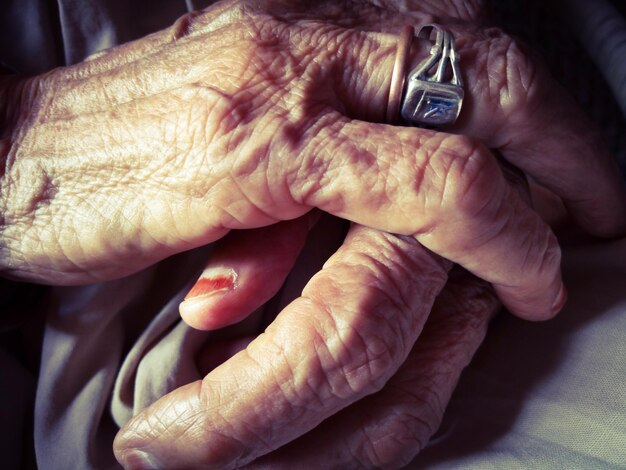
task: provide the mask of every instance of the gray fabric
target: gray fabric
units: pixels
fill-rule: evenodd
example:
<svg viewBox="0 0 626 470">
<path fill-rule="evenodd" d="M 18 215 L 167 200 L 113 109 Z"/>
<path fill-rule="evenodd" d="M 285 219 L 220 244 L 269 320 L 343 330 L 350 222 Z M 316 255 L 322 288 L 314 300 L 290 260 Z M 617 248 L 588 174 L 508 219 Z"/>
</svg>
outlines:
<svg viewBox="0 0 626 470">
<path fill-rule="evenodd" d="M 201 378 L 194 360 L 197 350 L 210 335 L 190 329 L 180 321 L 177 308 L 189 286 L 186 280 L 197 276 L 207 257 L 207 249 L 199 249 L 178 257 L 158 273 L 159 267 L 154 267 L 132 276 L 116 281 L 84 287 L 54 289 L 54 299 L 47 317 L 35 409 L 35 447 L 38 466 L 42 469 L 83 469 L 116 467 L 111 445 L 116 431 L 126 420 L 161 396 L 184 383 Z M 154 302 L 155 292 L 168 293 L 166 303 Z M 131 344 L 130 351 L 125 351 L 127 342 Z M 135 331 L 144 331 L 138 339 Z"/>
<path fill-rule="evenodd" d="M 145 296 L 150 277 L 150 270 L 129 279 L 87 287 L 55 289 L 55 296 L 59 307 L 50 311 L 47 318 L 35 409 L 35 447 L 39 468 L 45 469 L 80 468 L 106 468 L 114 464 L 110 448 L 115 429 L 107 415 L 110 397 L 109 392 L 118 371 L 124 332 L 121 312 L 130 305 L 137 294 Z"/>
<path fill-rule="evenodd" d="M 23 74 L 40 73 L 60 65 L 71 65 L 98 51 L 141 37 L 168 26 L 178 17 L 191 9 L 200 9 L 210 4 L 212 0 L 100 0 L 96 1 L 74 0 L 3 0 L 0 4 L 0 62 Z"/>
<path fill-rule="evenodd" d="M 170 0 L 133 1 L 105 0 L 87 2 L 83 0 L 59 0 L 59 10 L 65 56 L 65 64 L 73 64 L 96 52 L 145 35 L 168 26 L 175 19 L 187 11 L 187 3 L 183 0 L 174 1 Z"/>
<path fill-rule="evenodd" d="M 603 0 L 596 0 L 592 2 L 585 0 L 568 0 L 568 17 L 573 27 L 578 31 L 582 43 L 589 54 L 593 56 L 605 78 L 609 84 L 625 118 L 626 116 L 626 59 L 626 21 L 609 1 Z"/>
<path fill-rule="evenodd" d="M 3 0 L 0 4 L 0 61 L 15 70 L 25 74 L 32 74 L 45 71 L 61 64 L 60 59 L 61 52 L 57 40 L 59 32 L 56 26 L 57 20 L 56 13 L 45 0 Z"/>
<path fill-rule="evenodd" d="M 187 291 L 183 290 L 176 295 L 161 311 L 137 340 L 126 357 L 117 375 L 111 406 L 111 414 L 116 423 L 121 426 L 133 416 L 159 398 L 183 384 L 190 383 L 201 378 L 195 364 L 195 357 L 211 334 L 191 329 L 181 322 L 178 307 Z M 206 257 L 198 255 L 197 259 L 199 267 L 206 261 Z"/>
</svg>

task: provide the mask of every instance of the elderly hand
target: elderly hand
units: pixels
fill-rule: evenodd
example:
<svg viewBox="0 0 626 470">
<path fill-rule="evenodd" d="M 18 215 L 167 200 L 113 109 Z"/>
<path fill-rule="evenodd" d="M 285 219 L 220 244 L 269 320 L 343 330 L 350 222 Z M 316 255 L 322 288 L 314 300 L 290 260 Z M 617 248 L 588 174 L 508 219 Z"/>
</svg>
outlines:
<svg viewBox="0 0 626 470">
<path fill-rule="evenodd" d="M 527 317 L 542 319 L 560 308 L 559 298 L 549 307 L 542 292 L 559 290 L 552 278 L 537 273 L 558 272 L 558 252 L 548 231 L 536 238 L 541 223 L 505 182 L 493 158 L 476 140 L 493 147 L 561 197 L 580 224 L 598 235 L 614 235 L 624 230 L 624 190 L 600 142 L 569 100 L 511 39 L 494 30 L 481 31 L 473 24 L 478 8 L 463 9 L 467 2 L 408 3 L 415 10 L 400 12 L 360 3 L 356 8 L 349 2 L 316 7 L 313 12 L 275 2 L 268 7 L 278 35 L 282 27 L 293 32 L 291 45 L 308 37 L 306 48 L 325 69 L 334 70 L 325 51 L 344 58 L 341 80 L 331 88 L 344 116 L 382 121 L 393 49 L 387 36 L 341 29 L 336 26 L 375 29 L 383 24 L 390 29 L 412 17 L 416 24 L 453 20 L 470 100 L 456 129 L 477 140 L 448 136 L 418 129 L 397 129 L 340 118 L 343 132 L 359 130 L 337 146 L 337 155 L 353 155 L 353 161 L 316 160 L 323 170 L 306 199 L 332 212 L 382 228 L 412 234 L 424 244 L 494 282 L 497 292 L 512 310 Z M 445 282 L 448 264 L 409 240 L 355 226 L 342 248 L 304 290 L 302 297 L 284 310 L 273 325 L 244 350 L 197 382 L 168 395 L 131 421 L 118 436 L 115 453 L 126 466 L 225 467 L 244 465 L 267 453 L 253 465 L 286 466 L 296 454 L 299 462 L 310 467 L 340 466 L 357 461 L 365 465 L 397 465 L 416 454 L 437 424 L 456 378 L 477 345 L 496 303 L 482 284 L 463 283 L 454 287 L 455 297 L 441 296 L 445 311 L 468 313 L 468 317 L 446 316 L 441 324 L 433 313 L 437 341 L 428 342 L 430 327 L 418 339 L 433 300 Z M 253 251 L 251 235 L 243 234 L 214 255 L 200 291 L 200 308 L 182 307 L 187 322 L 210 329 L 240 318 L 277 288 L 297 254 L 309 221 L 295 220 L 284 231 L 280 225 L 263 231 Z M 397 230 L 397 224 L 408 219 L 392 196 L 411 202 L 418 230 Z M 366 190 L 357 185 L 368 178 L 372 165 L 382 176 L 383 198 L 376 183 Z M 320 38 L 335 38 L 320 51 L 303 31 L 314 26 Z M 360 158 L 372 147 L 376 158 L 362 166 Z M 453 326 L 464 318 L 474 319 L 459 330 Z M 289 446 L 271 451 L 315 428 Z M 306 150 L 297 146 L 300 158 L 310 158 Z M 279 257 L 271 244 L 286 248 Z M 269 270 L 259 279 L 258 264 Z M 498 283 L 493 274 L 515 282 Z M 317 145 L 317 157 L 324 154 L 322 145 Z M 523 256 L 511 251 L 523 247 Z M 255 17 L 259 25 L 268 17 Z"/>
<path fill-rule="evenodd" d="M 256 227 L 298 217 L 315 207 L 377 229 L 413 236 L 425 246 L 492 283 L 503 302 L 520 316 L 539 318 L 553 315 L 563 302 L 558 246 L 550 231 L 506 183 L 493 156 L 476 139 L 420 129 L 400 129 L 379 123 L 384 117 L 396 37 L 342 27 L 391 19 L 390 11 L 345 2 L 311 6 L 278 1 L 221 3 L 201 14 L 185 16 L 170 29 L 106 53 L 90 61 L 28 80 L 2 79 L 6 109 L 2 116 L 4 163 L 1 183 L 2 239 L 0 262 L 5 275 L 61 284 L 96 281 L 130 273 L 171 254 L 215 240 L 232 229 Z M 544 74 L 509 39 L 462 25 L 457 31 L 469 97 L 461 129 L 495 148 L 566 199 L 579 221 L 599 233 L 611 235 L 625 226 L 621 183 L 576 113 Z M 417 23 L 438 12 L 428 5 L 413 14 Z"/>
<path fill-rule="evenodd" d="M 245 339 L 211 346 L 201 364 L 209 374 L 201 381 L 177 390 L 144 411 L 122 430 L 116 442 L 116 455 L 127 468 L 233 468 L 253 462 L 252 467 L 291 468 L 343 468 L 356 466 L 395 466 L 405 463 L 417 453 L 435 430 L 460 373 L 485 334 L 488 319 L 499 303 L 487 285 L 457 273 L 441 295 L 431 316 L 432 301 L 446 281 L 449 264 L 413 241 L 354 225 L 341 248 L 310 281 L 301 296 L 286 308 L 263 334 L 247 345 L 246 349 L 215 369 L 216 358 L 246 347 Z M 280 281 L 281 247 L 296 250 L 310 223 L 300 220 L 239 234 L 224 243 L 212 265 L 241 267 L 239 246 L 246 255 L 254 243 L 260 254 L 251 260 L 245 257 L 247 270 L 258 273 L 269 287 Z M 238 295 L 245 297 L 257 290 L 259 275 L 239 278 Z M 315 229 L 318 235 L 338 228 L 321 220 L 324 225 Z M 280 446 L 313 429 L 284 448 Z"/>
</svg>

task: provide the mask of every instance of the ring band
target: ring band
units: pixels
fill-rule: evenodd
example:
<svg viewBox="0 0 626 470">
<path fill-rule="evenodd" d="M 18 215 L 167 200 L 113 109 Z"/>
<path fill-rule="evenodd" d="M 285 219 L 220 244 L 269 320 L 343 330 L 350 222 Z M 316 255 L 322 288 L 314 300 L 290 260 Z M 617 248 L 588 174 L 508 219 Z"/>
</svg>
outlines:
<svg viewBox="0 0 626 470">
<path fill-rule="evenodd" d="M 393 124 L 397 122 L 400 115 L 400 108 L 404 87 L 408 59 L 412 41 L 414 36 L 414 30 L 413 26 L 405 25 L 402 30 L 398 40 L 394 65 L 392 73 L 386 116 L 388 123 Z"/>
<path fill-rule="evenodd" d="M 400 114 L 403 119 L 413 125 L 421 127 L 434 128 L 452 125 L 460 114 L 464 95 L 463 87 L 453 35 L 437 25 L 431 24 L 421 27 L 417 34 L 420 38 L 430 39 L 434 31 L 435 39 L 428 57 L 421 62 L 416 68 L 411 71 L 405 82 L 406 84 L 400 107 Z"/>
</svg>

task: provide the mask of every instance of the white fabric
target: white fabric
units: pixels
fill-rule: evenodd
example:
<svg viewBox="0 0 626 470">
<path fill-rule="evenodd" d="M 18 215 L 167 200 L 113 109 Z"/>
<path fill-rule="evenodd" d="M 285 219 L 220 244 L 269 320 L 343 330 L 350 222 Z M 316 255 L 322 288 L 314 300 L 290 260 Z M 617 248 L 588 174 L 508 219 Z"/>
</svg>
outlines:
<svg viewBox="0 0 626 470">
<path fill-rule="evenodd" d="M 420 468 L 437 469 L 593 469 L 626 468 L 626 239 L 614 243 L 588 244 L 566 251 L 564 259 L 565 275 L 570 294 L 567 306 L 559 316 L 547 323 L 527 323 L 508 316 L 501 316 L 492 325 L 487 339 L 463 377 L 446 413 L 439 442 L 428 447 L 416 461 Z"/>
</svg>

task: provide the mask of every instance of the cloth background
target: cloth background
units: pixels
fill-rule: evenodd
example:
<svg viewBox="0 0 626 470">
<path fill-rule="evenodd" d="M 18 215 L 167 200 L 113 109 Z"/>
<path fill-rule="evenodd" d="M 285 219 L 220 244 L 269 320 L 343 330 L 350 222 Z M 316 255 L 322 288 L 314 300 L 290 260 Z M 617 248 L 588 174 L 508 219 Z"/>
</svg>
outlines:
<svg viewBox="0 0 626 470">
<path fill-rule="evenodd" d="M 526 323 L 503 314 L 494 321 L 484 345 L 463 376 L 436 438 L 408 468 L 518 468 L 593 469 L 626 467 L 626 240 L 603 243 L 578 241 L 564 251 L 564 268 L 571 299 L 562 315 L 545 324 Z M 40 305 L 43 327 L 38 378 L 32 375 L 21 356 L 17 359 L 10 348 L 0 349 L 0 379 L 3 383 L 0 404 L 2 437 L 0 444 L 5 468 L 36 467 L 43 469 L 116 468 L 110 445 L 118 426 L 155 399 L 182 384 L 199 378 L 193 359 L 200 347 L 218 336 L 194 331 L 179 321 L 177 305 L 206 260 L 209 248 L 185 253 L 126 279 L 85 287 L 52 289 Z M 186 10 L 204 5 L 188 1 L 153 1 L 5 0 L 0 9 L 0 60 L 23 73 L 32 73 L 75 62 L 98 50 L 145 35 L 169 24 Z M 619 117 L 607 118 L 613 108 L 596 104 L 608 96 L 592 66 L 569 41 L 568 53 L 552 63 L 564 83 L 573 78 L 578 84 L 570 87 L 587 109 L 609 122 L 602 122 L 616 153 L 620 155 L 624 126 Z M 546 26 L 552 30 L 554 23 L 545 21 L 530 28 L 522 24 L 522 16 L 504 6 L 522 2 L 500 2 L 500 12 L 519 21 L 520 31 L 531 32 L 526 39 L 537 39 L 547 55 L 555 52 L 545 40 Z M 29 459 L 31 446 L 35 448 L 36 462 Z"/>
</svg>

